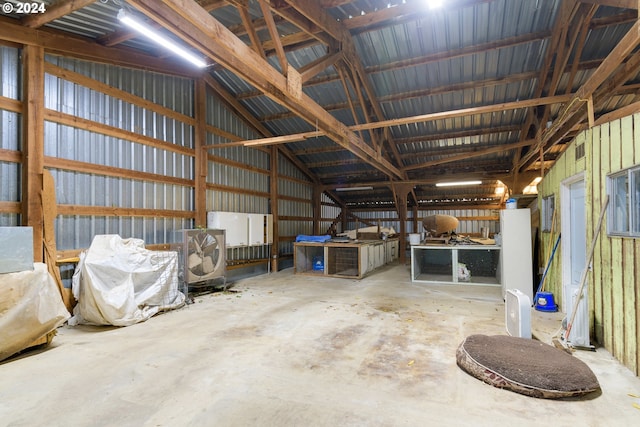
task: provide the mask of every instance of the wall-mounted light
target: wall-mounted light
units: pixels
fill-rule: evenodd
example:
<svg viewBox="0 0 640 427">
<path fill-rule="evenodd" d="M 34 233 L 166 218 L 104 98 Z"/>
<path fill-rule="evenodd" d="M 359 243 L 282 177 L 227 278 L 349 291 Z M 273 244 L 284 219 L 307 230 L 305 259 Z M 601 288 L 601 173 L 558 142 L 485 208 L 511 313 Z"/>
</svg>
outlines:
<svg viewBox="0 0 640 427">
<path fill-rule="evenodd" d="M 458 186 L 478 185 L 482 183 L 482 181 L 476 180 L 472 181 L 466 181 L 448 182 L 444 182 L 436 183 L 436 187 Z"/>
<path fill-rule="evenodd" d="M 336 188 L 335 190 L 340 192 L 349 191 L 358 191 L 371 190 L 374 188 L 371 186 L 363 186 L 359 187 L 348 187 Z"/>
<path fill-rule="evenodd" d="M 199 58 L 160 34 L 154 29 L 145 24 L 123 9 L 121 9 L 118 14 L 117 17 L 122 23 L 153 41 L 166 48 L 197 66 L 201 68 L 207 67 L 208 64 L 203 60 Z"/>
</svg>

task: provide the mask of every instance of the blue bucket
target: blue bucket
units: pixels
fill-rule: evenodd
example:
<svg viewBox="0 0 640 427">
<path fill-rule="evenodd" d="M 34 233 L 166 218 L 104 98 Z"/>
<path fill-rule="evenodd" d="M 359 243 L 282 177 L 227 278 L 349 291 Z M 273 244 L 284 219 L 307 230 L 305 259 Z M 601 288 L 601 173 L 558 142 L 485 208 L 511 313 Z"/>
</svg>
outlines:
<svg viewBox="0 0 640 427">
<path fill-rule="evenodd" d="M 323 271 L 324 269 L 324 260 L 323 256 L 315 256 L 313 259 L 313 267 L 312 267 L 314 271 Z"/>
<path fill-rule="evenodd" d="M 535 303 L 535 309 L 539 311 L 548 312 L 554 312 L 558 311 L 557 305 L 555 303 L 554 298 L 552 293 L 548 292 L 537 292 L 534 299 Z"/>
</svg>

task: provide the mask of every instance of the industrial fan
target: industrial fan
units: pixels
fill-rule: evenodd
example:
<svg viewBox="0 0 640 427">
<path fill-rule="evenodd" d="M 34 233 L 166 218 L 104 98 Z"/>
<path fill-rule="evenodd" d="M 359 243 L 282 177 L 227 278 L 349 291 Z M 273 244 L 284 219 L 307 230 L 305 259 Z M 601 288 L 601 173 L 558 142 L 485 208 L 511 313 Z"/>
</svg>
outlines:
<svg viewBox="0 0 640 427">
<path fill-rule="evenodd" d="M 182 235 L 183 269 L 183 280 L 187 288 L 189 284 L 193 284 L 205 282 L 222 277 L 226 286 L 226 261 L 225 230 L 213 229 L 192 229 L 190 230 L 179 230 Z"/>
</svg>

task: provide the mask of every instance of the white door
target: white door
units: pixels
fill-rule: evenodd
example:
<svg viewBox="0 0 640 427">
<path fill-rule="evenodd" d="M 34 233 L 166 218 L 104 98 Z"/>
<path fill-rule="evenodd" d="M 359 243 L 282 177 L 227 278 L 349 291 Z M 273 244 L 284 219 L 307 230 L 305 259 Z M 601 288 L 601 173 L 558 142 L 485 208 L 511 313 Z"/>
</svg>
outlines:
<svg viewBox="0 0 640 427">
<path fill-rule="evenodd" d="M 586 266 L 587 243 L 586 238 L 585 184 L 583 179 L 567 185 L 565 193 L 566 197 L 563 203 L 562 239 L 564 243 L 563 258 L 563 284 L 564 305 L 568 322 L 573 318 L 573 308 L 578 294 L 581 278 Z M 586 347 L 590 346 L 589 333 L 588 300 L 587 285 L 585 284 L 576 312 L 568 339 L 572 345 Z"/>
</svg>

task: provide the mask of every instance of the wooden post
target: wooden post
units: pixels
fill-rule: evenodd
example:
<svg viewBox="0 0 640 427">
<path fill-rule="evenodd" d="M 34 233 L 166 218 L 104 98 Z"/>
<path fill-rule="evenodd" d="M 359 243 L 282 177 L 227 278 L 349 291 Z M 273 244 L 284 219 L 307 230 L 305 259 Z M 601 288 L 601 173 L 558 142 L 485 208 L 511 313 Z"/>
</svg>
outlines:
<svg viewBox="0 0 640 427">
<path fill-rule="evenodd" d="M 44 48 L 36 46 L 26 45 L 23 51 L 24 101 L 23 128 L 24 134 L 22 172 L 22 225 L 33 226 L 33 244 L 34 262 L 44 262 L 43 228 L 44 224 L 44 217 L 42 203 L 42 197 L 44 162 Z"/>
<path fill-rule="evenodd" d="M 322 193 L 319 185 L 313 185 L 312 203 L 313 221 L 313 231 L 315 235 L 323 234 L 325 232 L 320 230 L 321 214 L 322 211 L 321 206 L 322 206 L 321 201 Z"/>
<path fill-rule="evenodd" d="M 195 179 L 194 186 L 195 227 L 206 227 L 207 220 L 206 215 L 207 208 L 206 199 L 206 189 L 208 170 L 208 151 L 204 148 L 206 145 L 206 105 L 207 91 L 204 79 L 200 78 L 195 80 L 195 117 L 196 121 L 194 146 L 195 150 L 195 157 L 194 161 L 195 169 L 194 173 Z"/>
<path fill-rule="evenodd" d="M 271 272 L 278 272 L 279 239 L 279 227 L 278 204 L 278 161 L 279 153 L 278 146 L 271 146 L 270 157 L 270 207 L 273 220 L 273 243 L 271 247 Z"/>
<path fill-rule="evenodd" d="M 412 185 L 396 185 L 396 201 L 399 217 L 400 227 L 399 260 L 401 264 L 406 264 L 407 260 L 406 255 L 407 235 L 406 231 L 407 211 L 407 197 L 412 188 Z"/>
</svg>

